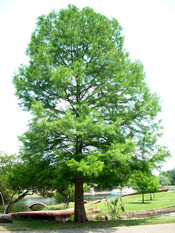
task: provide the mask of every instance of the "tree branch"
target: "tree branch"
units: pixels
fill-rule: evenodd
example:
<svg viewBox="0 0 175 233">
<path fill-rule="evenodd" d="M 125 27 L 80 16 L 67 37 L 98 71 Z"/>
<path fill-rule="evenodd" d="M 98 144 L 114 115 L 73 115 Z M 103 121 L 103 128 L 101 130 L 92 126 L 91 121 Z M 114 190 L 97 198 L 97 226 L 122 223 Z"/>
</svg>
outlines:
<svg viewBox="0 0 175 233">
<path fill-rule="evenodd" d="M 76 113 L 76 109 L 74 107 L 72 103 L 73 103 L 70 99 L 68 94 L 66 90 L 67 89 L 64 89 L 65 95 L 66 93 L 66 98 L 69 103 L 71 106 L 74 112 Z"/>
<path fill-rule="evenodd" d="M 57 52 L 57 53 L 63 63 L 66 67 L 68 67 L 67 63 L 66 63 L 58 51 Z"/>
<path fill-rule="evenodd" d="M 14 196 L 15 194 L 16 196 L 17 191 L 14 192 L 16 193 L 12 194 L 11 199 L 8 203 L 7 208 L 6 206 L 5 212 L 6 214 L 9 213 L 10 210 L 14 204 L 18 202 L 18 201 L 22 199 L 26 196 L 29 195 L 33 195 L 34 192 L 36 191 L 35 188 L 32 188 L 28 189 L 23 193 L 20 195 L 18 195 L 18 197 L 16 199 L 12 201 L 12 200 Z M 30 194 L 28 193 L 30 192 L 32 191 L 32 194 Z"/>
</svg>

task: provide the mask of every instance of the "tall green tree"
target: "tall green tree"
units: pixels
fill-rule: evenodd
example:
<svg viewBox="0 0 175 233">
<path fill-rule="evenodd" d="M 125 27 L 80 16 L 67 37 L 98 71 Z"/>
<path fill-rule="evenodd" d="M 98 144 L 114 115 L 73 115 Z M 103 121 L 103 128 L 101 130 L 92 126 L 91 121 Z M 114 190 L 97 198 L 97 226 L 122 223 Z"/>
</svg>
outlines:
<svg viewBox="0 0 175 233">
<path fill-rule="evenodd" d="M 145 76 L 143 66 L 139 61 L 131 62 L 129 55 L 123 48 L 124 39 L 121 35 L 121 27 L 116 19 L 109 19 L 90 8 L 84 8 L 80 10 L 71 4 L 67 9 L 63 9 L 58 12 L 54 11 L 47 15 L 43 15 L 38 18 L 36 29 L 33 33 L 27 51 L 30 62 L 26 65 L 21 65 L 13 80 L 16 88 L 16 93 L 23 108 L 33 114 L 33 118 L 29 125 L 29 130 L 19 139 L 24 143 L 21 152 L 23 159 L 32 162 L 47 161 L 50 167 L 55 166 L 57 172 L 55 176 L 58 185 L 62 180 L 75 183 L 75 221 L 80 222 L 86 221 L 83 196 L 83 182 L 99 184 L 103 187 L 110 187 L 122 184 L 130 177 L 132 169 L 149 169 L 157 165 L 157 162 L 162 161 L 167 154 L 164 150 L 156 145 L 159 125 L 155 120 L 157 114 L 160 110 L 158 97 L 151 93 L 145 81 Z"/>
</svg>

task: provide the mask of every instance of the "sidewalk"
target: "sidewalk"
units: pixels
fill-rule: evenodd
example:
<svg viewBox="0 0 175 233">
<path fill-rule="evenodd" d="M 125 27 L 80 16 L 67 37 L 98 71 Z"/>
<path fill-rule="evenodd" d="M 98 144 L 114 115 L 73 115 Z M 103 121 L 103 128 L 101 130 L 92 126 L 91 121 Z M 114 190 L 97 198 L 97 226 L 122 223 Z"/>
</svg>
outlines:
<svg viewBox="0 0 175 233">
<path fill-rule="evenodd" d="M 121 227 L 114 227 L 99 229 L 101 228 L 87 229 L 68 229 L 53 231 L 13 231 L 1 231 L 0 233 L 10 233 L 8 232 L 17 233 L 175 233 L 175 223 L 171 224 L 166 224 L 148 225 L 139 226 Z"/>
</svg>

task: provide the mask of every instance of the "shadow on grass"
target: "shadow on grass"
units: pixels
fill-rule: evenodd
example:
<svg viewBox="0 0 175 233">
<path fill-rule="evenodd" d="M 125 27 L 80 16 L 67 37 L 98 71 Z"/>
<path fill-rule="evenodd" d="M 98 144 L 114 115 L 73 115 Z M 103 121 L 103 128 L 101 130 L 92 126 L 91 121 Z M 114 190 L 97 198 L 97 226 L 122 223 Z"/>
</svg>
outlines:
<svg viewBox="0 0 175 233">
<path fill-rule="evenodd" d="M 129 204 L 139 204 L 140 205 L 151 204 L 151 202 L 147 202 L 147 201 L 143 203 L 141 202 L 126 202 Z"/>
</svg>

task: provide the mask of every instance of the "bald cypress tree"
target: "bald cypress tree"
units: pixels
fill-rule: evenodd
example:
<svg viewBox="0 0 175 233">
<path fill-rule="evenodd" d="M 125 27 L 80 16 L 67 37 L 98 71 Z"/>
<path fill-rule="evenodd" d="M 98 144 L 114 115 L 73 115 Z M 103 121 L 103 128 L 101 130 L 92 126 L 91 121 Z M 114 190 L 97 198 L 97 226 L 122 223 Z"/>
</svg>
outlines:
<svg viewBox="0 0 175 233">
<path fill-rule="evenodd" d="M 128 53 L 123 50 L 123 38 L 121 34 L 121 27 L 116 19 L 109 19 L 90 8 L 79 9 L 71 5 L 67 9 L 63 9 L 58 12 L 54 11 L 47 15 L 43 15 L 38 18 L 36 29 L 33 33 L 27 51 L 29 58 L 29 63 L 20 67 L 13 80 L 16 88 L 16 94 L 22 107 L 34 115 L 29 125 L 29 129 L 20 139 L 23 143 L 22 154 L 24 159 L 30 160 L 33 165 L 44 160 L 48 161 L 49 166 L 53 166 L 57 171 L 56 179 L 58 183 L 64 181 L 75 183 L 75 222 L 86 222 L 86 215 L 83 200 L 83 182 L 94 183 L 104 188 L 126 183 L 133 169 L 150 168 L 149 164 L 155 165 L 157 161 L 162 160 L 166 155 L 163 150 L 156 146 L 156 141 L 159 125 L 154 119 L 160 110 L 158 97 L 151 93 L 145 81 L 144 69 L 140 62 L 131 62 Z"/>
</svg>

